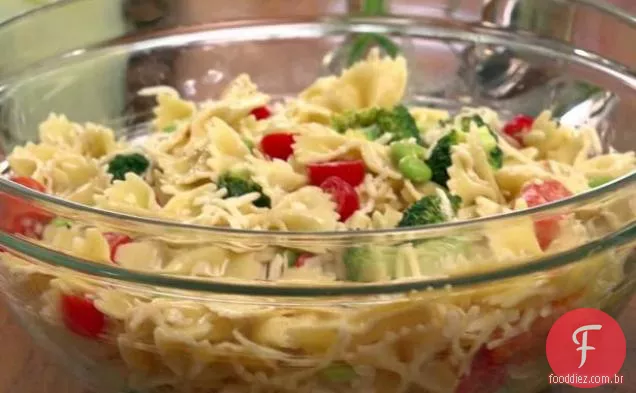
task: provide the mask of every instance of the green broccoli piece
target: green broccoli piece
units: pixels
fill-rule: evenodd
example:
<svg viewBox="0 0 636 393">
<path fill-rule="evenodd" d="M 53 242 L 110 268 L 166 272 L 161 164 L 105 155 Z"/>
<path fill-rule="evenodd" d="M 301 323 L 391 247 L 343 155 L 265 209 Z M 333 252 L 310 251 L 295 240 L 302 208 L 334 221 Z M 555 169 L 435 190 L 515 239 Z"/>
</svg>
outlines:
<svg viewBox="0 0 636 393">
<path fill-rule="evenodd" d="M 453 195 L 447 192 L 447 195 L 451 204 L 454 213 L 457 213 L 461 206 L 462 202 L 462 198 L 456 195 Z"/>
<path fill-rule="evenodd" d="M 428 159 L 426 162 L 432 172 L 432 181 L 440 185 L 445 186 L 449 179 L 449 176 L 447 170 L 452 164 L 452 147 L 458 144 L 462 139 L 458 131 L 453 130 L 438 141 L 431 151 Z"/>
<path fill-rule="evenodd" d="M 466 133 L 470 132 L 470 124 L 474 122 L 478 127 L 482 127 L 487 126 L 482 117 L 478 115 L 471 115 L 473 116 L 462 117 L 460 123 L 461 121 L 461 127 L 462 131 Z"/>
<path fill-rule="evenodd" d="M 113 180 L 124 180 L 127 173 L 131 172 L 141 176 L 149 167 L 150 163 L 148 159 L 139 153 L 133 153 L 131 154 L 120 154 L 115 156 L 108 165 L 107 172 L 113 176 Z"/>
<path fill-rule="evenodd" d="M 496 148 L 489 152 L 488 155 L 488 160 L 490 164 L 494 169 L 498 169 L 502 168 L 503 164 L 503 151 L 498 147 L 496 147 Z"/>
<path fill-rule="evenodd" d="M 471 244 L 468 238 L 460 236 L 437 238 L 424 241 L 414 245 L 419 267 L 419 275 L 427 276 L 430 275 L 438 275 L 445 272 L 450 267 L 446 265 L 447 261 L 451 260 L 458 255 L 466 253 Z M 406 273 L 409 277 L 415 275 Z"/>
<path fill-rule="evenodd" d="M 365 136 L 368 140 L 374 140 L 378 139 L 382 135 L 382 131 L 381 130 L 376 123 L 372 125 L 361 129 L 361 131 Z"/>
<path fill-rule="evenodd" d="M 498 144 L 500 138 L 489 127 L 483 126 L 478 129 L 481 144 L 488 156 L 488 160 L 491 166 L 495 169 L 500 169 L 503 164 L 503 152 Z"/>
<path fill-rule="evenodd" d="M 453 217 L 449 217 L 442 205 L 443 202 L 439 195 L 430 195 L 424 197 L 412 205 L 404 212 L 401 220 L 398 225 L 398 227 L 410 227 L 436 224 L 446 222 Z M 452 200 L 450 205 L 453 205 Z"/>
<path fill-rule="evenodd" d="M 500 169 L 503 164 L 503 152 L 498 145 L 499 139 L 498 135 L 487 125 L 479 115 L 474 115 L 469 117 L 465 117 L 461 119 L 461 127 L 463 132 L 470 132 L 470 124 L 474 123 L 479 127 L 478 131 L 481 143 L 488 156 L 488 160 L 491 166 L 495 169 Z"/>
<path fill-rule="evenodd" d="M 392 141 L 414 138 L 416 142 L 421 144 L 421 139 L 415 120 L 405 106 L 401 105 L 397 105 L 391 110 L 379 108 L 372 108 L 359 111 L 350 111 L 341 115 L 337 115 L 332 118 L 332 125 L 337 131 L 342 133 L 350 129 L 363 129 L 366 136 L 371 140 L 375 140 L 387 133 L 392 135 Z"/>
<path fill-rule="evenodd" d="M 253 202 L 256 207 L 271 207 L 271 199 L 263 193 L 262 187 L 258 184 L 250 179 L 248 177 L 245 173 L 235 172 L 229 172 L 220 176 L 216 183 L 219 188 L 225 188 L 227 191 L 225 198 L 236 197 L 250 193 L 255 192 L 259 193 L 261 196 Z"/>
<path fill-rule="evenodd" d="M 349 129 L 358 128 L 366 128 L 374 125 L 379 114 L 382 109 L 378 108 L 370 108 L 358 111 L 348 111 L 343 114 L 333 116 L 331 120 L 333 128 L 342 134 Z"/>
<path fill-rule="evenodd" d="M 397 252 L 397 248 L 391 246 L 365 245 L 366 246 L 354 247 L 346 249 L 343 255 L 343 262 L 345 269 L 345 275 L 348 280 L 360 282 L 370 282 L 390 280 L 395 277 L 395 257 Z"/>
<path fill-rule="evenodd" d="M 392 111 L 381 111 L 377 119 L 377 125 L 383 133 L 389 133 L 393 136 L 392 140 L 402 140 L 414 138 L 418 144 L 421 144 L 420 134 L 415 120 L 404 105 L 396 105 Z"/>
</svg>

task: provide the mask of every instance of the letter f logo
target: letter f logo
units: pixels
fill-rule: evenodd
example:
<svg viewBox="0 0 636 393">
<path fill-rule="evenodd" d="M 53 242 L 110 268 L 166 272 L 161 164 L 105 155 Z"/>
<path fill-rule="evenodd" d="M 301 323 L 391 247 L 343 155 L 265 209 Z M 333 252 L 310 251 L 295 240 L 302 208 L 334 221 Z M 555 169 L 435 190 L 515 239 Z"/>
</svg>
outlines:
<svg viewBox="0 0 636 393">
<path fill-rule="evenodd" d="M 582 326 L 575 330 L 572 336 L 572 341 L 576 344 L 581 346 L 577 348 L 577 351 L 581 351 L 581 360 L 580 364 L 578 368 L 580 369 L 585 364 L 587 356 L 587 351 L 594 350 L 597 348 L 588 345 L 588 331 L 593 330 L 597 330 L 597 331 L 602 329 L 602 325 L 586 325 Z M 582 340 L 580 343 L 577 337 L 582 331 Z"/>
</svg>

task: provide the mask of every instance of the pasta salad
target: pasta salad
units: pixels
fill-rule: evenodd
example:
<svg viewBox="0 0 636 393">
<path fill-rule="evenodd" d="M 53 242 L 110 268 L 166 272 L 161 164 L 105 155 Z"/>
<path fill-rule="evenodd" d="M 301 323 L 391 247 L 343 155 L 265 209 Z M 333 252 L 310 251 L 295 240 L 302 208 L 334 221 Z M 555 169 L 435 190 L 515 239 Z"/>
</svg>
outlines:
<svg viewBox="0 0 636 393">
<path fill-rule="evenodd" d="M 99 124 L 76 124 L 61 114 L 52 114 L 40 125 L 39 140 L 15 148 L 8 158 L 11 179 L 25 187 L 104 210 L 180 223 L 256 231 L 309 232 L 363 231 L 426 226 L 509 213 L 549 203 L 587 191 L 635 170 L 635 153 L 604 152 L 595 129 L 560 124 L 548 110 L 533 118 L 521 114 L 506 122 L 491 108 L 467 107 L 455 112 L 403 104 L 408 71 L 404 57 L 384 58 L 375 52 L 337 76 L 322 77 L 294 98 L 275 103 L 244 74 L 232 81 L 217 99 L 194 104 L 167 86 L 144 89 L 139 94 L 157 97 L 150 133 L 135 140 L 117 139 L 113 130 Z M 116 286 L 106 286 L 31 263 L 6 251 L 0 258 L 26 292 L 38 318 L 76 338 L 110 347 L 117 355 L 102 361 L 123 365 L 125 385 L 144 392 L 428 392 L 492 393 L 509 382 L 514 351 L 533 353 L 555 317 L 577 304 L 600 304 L 621 280 L 625 255 L 596 256 L 551 275 L 535 275 L 474 288 L 407 294 L 386 299 L 379 297 L 373 305 L 319 307 L 247 306 L 247 302 L 191 300 L 135 293 Z M 0 194 L 4 214 L 0 229 L 93 263 L 114 264 L 127 269 L 203 279 L 292 282 L 304 285 L 346 282 L 367 283 L 445 277 L 505 266 L 568 250 L 598 237 L 606 228 L 619 228 L 632 219 L 635 205 L 603 206 L 587 214 L 567 214 L 539 219 L 521 218 L 505 228 L 490 226 L 483 234 L 350 246 L 343 248 L 185 242 L 123 230 L 116 231 L 54 215 Z M 537 356 L 526 355 L 531 366 Z"/>
</svg>

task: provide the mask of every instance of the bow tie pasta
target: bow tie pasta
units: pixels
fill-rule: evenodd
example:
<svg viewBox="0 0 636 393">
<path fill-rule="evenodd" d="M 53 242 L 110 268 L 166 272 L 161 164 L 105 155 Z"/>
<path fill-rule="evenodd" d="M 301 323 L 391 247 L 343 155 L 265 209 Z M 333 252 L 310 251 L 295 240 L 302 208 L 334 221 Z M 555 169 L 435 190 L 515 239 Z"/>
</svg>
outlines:
<svg viewBox="0 0 636 393">
<path fill-rule="evenodd" d="M 40 125 L 39 140 L 15 148 L 8 157 L 13 181 L 52 196 L 156 223 L 155 227 L 112 225 L 114 220 L 91 223 L 81 217 L 53 217 L 20 203 L 0 221 L 16 235 L 97 266 L 229 284 L 356 286 L 425 279 L 440 279 L 517 266 L 577 247 L 633 221 L 636 203 L 603 201 L 593 208 L 559 214 L 488 220 L 583 193 L 634 171 L 636 160 L 634 152 L 603 154 L 595 129 L 563 126 L 547 110 L 534 119 L 523 115 L 507 122 L 489 108 L 466 108 L 456 111 L 406 105 L 403 101 L 408 80 L 406 59 L 381 56 L 375 51 L 340 75 L 321 78 L 296 96 L 279 101 L 260 91 L 247 74 L 236 77 L 217 98 L 195 104 L 165 85 L 142 90 L 141 94 L 157 98 L 153 118 L 143 139 L 117 140 L 113 131 L 100 125 L 73 123 L 62 114 L 53 114 Z M 574 304 L 600 304 L 623 277 L 624 256 L 592 257 L 558 271 L 480 286 L 374 297 L 368 302 L 315 306 L 314 299 L 290 298 L 280 305 L 277 299 L 245 300 L 244 295 L 214 294 L 158 295 L 151 283 L 136 291 L 132 283 L 103 285 L 31 263 L 12 253 L 0 253 L 0 257 L 33 302 L 33 312 L 54 328 L 89 341 L 88 358 L 101 344 L 107 356 L 94 364 L 114 362 L 131 392 L 285 393 L 482 393 L 499 390 L 502 378 L 490 373 L 507 373 L 508 363 L 534 371 L 535 359 L 525 359 L 524 354 L 540 344 L 527 338 L 547 334 L 544 327 Z M 423 236 L 400 228 L 421 228 L 476 219 L 480 230 L 454 235 Z M 487 391 L 469 389 L 484 372 L 497 384 Z M 303 241 L 319 235 L 337 236 L 338 241 Z M 174 223 L 189 224 L 188 231 L 173 232 Z M 368 235 L 348 238 L 353 231 Z"/>
</svg>

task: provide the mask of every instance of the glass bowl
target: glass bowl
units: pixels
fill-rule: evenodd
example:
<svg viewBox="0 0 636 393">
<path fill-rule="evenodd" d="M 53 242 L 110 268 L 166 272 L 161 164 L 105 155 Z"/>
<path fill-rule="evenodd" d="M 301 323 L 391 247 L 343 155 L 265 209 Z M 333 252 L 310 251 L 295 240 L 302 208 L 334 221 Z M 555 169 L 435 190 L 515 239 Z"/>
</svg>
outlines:
<svg viewBox="0 0 636 393">
<path fill-rule="evenodd" d="M 629 174 L 583 194 L 541 207 L 464 222 L 411 229 L 329 233 L 241 231 L 181 224 L 104 211 L 38 193 L 1 178 L 0 233 L 2 289 L 16 315 L 36 340 L 96 393 L 162 393 L 321 392 L 442 393 L 540 392 L 547 384 L 550 371 L 545 359 L 545 338 L 554 319 L 571 309 L 590 306 L 618 316 L 635 289 L 635 174 Z M 377 16 L 360 13 L 360 1 L 287 1 L 236 0 L 229 8 L 226 1 L 167 1 L 82 0 L 58 2 L 0 25 L 0 158 L 18 145 L 38 141 L 38 125 L 50 112 L 63 113 L 75 122 L 94 122 L 114 128 L 120 136 L 137 140 L 145 135 L 154 102 L 136 94 L 139 89 L 160 84 L 174 87 L 186 98 L 198 101 L 217 96 L 230 79 L 247 72 L 261 89 L 277 99 L 296 94 L 321 75 L 341 71 L 355 34 L 382 33 L 400 45 L 409 62 L 408 102 L 452 110 L 465 105 L 494 107 L 504 118 L 519 113 L 536 114 L 551 107 L 562 122 L 574 125 L 589 123 L 598 128 L 604 150 L 630 151 L 636 149 L 636 139 L 629 130 L 636 119 L 633 41 L 636 37 L 636 19 L 601 1 L 490 1 L 486 2 L 392 1 L 389 12 Z M 244 259 L 233 267 L 248 273 L 273 257 L 271 249 L 298 249 L 328 255 L 366 246 L 385 251 L 449 239 L 463 239 L 461 251 L 432 248 L 415 262 L 424 270 L 409 279 L 391 280 L 380 265 L 375 271 L 387 280 L 307 281 L 242 280 L 219 277 L 207 270 L 222 262 L 227 252 Z M 517 227 L 558 214 L 575 219 L 586 225 L 586 237 L 571 229 L 572 240 L 541 255 L 493 253 L 486 256 L 488 263 L 470 263 L 488 245 L 522 249 L 526 236 Z M 55 244 L 10 232 L 6 221 L 9 199 L 47 212 L 62 227 L 73 225 Z M 120 232 L 157 246 L 139 250 L 138 266 L 129 269 L 103 262 L 104 243 L 99 233 Z M 189 251 L 171 270 L 154 271 L 147 265 L 158 258 L 144 253 L 159 249 Z M 612 45 L 606 45 L 595 31 L 604 26 L 613 26 Z M 458 269 L 440 275 L 444 264 L 460 261 Z M 8 162 L 2 161 L 0 170 L 8 172 Z"/>
</svg>

